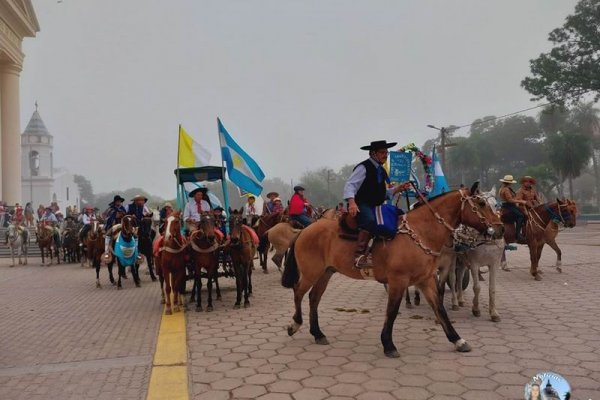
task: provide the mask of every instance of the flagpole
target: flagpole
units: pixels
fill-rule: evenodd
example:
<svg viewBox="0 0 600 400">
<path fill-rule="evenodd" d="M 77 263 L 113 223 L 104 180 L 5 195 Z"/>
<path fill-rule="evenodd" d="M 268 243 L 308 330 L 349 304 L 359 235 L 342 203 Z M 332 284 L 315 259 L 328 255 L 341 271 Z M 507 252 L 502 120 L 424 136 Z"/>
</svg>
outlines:
<svg viewBox="0 0 600 400">
<path fill-rule="evenodd" d="M 177 171 L 176 178 L 177 182 L 176 183 L 176 189 L 177 197 L 176 199 L 178 208 L 182 211 L 183 211 L 183 197 L 181 196 L 182 188 L 181 190 L 180 177 L 180 167 L 179 163 L 180 159 L 180 152 L 181 130 L 181 124 L 179 124 L 178 135 L 177 157 L 176 170 Z"/>
<path fill-rule="evenodd" d="M 226 175 L 225 174 L 225 163 L 223 157 L 223 144 L 221 140 L 221 135 L 219 129 L 219 119 L 217 116 L 218 132 L 220 146 L 220 150 L 222 163 L 221 162 L 222 172 L 222 178 L 221 180 L 224 199 L 224 207 L 226 211 L 228 218 L 230 218 L 229 195 Z M 226 232 L 229 235 L 229 224 L 225 224 Z"/>
</svg>

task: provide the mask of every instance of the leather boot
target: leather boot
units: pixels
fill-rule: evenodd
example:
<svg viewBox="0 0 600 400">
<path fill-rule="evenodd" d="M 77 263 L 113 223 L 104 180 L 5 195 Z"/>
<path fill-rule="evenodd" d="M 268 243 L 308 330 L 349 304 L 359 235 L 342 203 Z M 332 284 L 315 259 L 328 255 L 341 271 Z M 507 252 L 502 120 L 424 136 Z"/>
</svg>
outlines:
<svg viewBox="0 0 600 400">
<path fill-rule="evenodd" d="M 358 239 L 356 248 L 355 253 L 355 267 L 360 269 L 361 268 L 369 268 L 373 266 L 372 262 L 372 258 L 370 253 L 369 242 L 372 238 L 372 234 L 365 230 L 360 230 L 358 234 Z"/>
<path fill-rule="evenodd" d="M 517 221 L 516 224 L 516 232 L 515 230 L 516 235 L 516 239 L 517 243 L 523 244 L 526 243 L 526 239 L 524 235 L 523 234 L 523 222 L 521 221 Z"/>
</svg>

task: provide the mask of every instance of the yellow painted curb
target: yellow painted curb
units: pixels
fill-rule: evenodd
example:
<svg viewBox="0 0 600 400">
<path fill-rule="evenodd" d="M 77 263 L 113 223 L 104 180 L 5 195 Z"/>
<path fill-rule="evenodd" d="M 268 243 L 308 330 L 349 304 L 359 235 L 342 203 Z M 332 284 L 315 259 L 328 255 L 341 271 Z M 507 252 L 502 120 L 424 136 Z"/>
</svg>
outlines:
<svg viewBox="0 0 600 400">
<path fill-rule="evenodd" d="M 171 315 L 162 315 L 156 349 L 154 356 L 153 364 L 147 398 L 149 400 L 161 400 L 165 399 L 172 400 L 189 400 L 188 381 L 187 358 L 186 329 L 185 316 L 184 312 L 178 312 Z"/>
</svg>

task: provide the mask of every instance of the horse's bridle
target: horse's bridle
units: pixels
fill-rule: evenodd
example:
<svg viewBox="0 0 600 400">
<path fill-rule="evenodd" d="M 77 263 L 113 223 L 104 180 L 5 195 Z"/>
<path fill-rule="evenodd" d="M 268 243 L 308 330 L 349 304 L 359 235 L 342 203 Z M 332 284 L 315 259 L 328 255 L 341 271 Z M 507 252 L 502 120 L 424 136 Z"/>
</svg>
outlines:
<svg viewBox="0 0 600 400">
<path fill-rule="evenodd" d="M 558 215 L 553 211 L 547 203 L 544 204 L 545 209 L 554 221 L 559 222 L 564 226 L 565 226 L 566 222 L 570 220 L 571 218 L 571 213 L 568 211 L 567 206 L 568 208 L 568 203 L 562 204 L 558 202 L 557 201 Z M 567 209 L 568 214 L 566 218 L 564 216 L 562 212 L 561 208 L 563 208 Z"/>
<path fill-rule="evenodd" d="M 478 195 L 476 196 L 466 196 L 463 191 L 460 191 L 461 197 L 461 215 L 463 211 L 466 203 L 468 203 L 470 207 L 471 211 L 477 215 L 481 223 L 488 227 L 488 234 L 493 235 L 494 225 L 499 226 L 503 226 L 503 223 L 501 221 L 495 222 L 489 222 L 485 216 L 483 216 L 479 210 L 479 207 L 473 203 L 473 198 L 480 199 L 485 203 L 487 207 L 490 204 L 482 197 Z"/>
<path fill-rule="evenodd" d="M 180 253 L 186 249 L 188 245 L 185 241 L 185 239 L 183 243 L 178 242 L 176 237 L 170 233 L 170 224 L 176 220 L 180 222 L 182 218 L 172 215 L 167 218 L 167 226 L 165 230 L 165 233 L 163 245 L 160 250 L 163 250 L 167 252 L 172 254 L 176 254 Z M 166 246 L 166 241 L 172 237 L 173 241 L 178 248 L 177 249 Z"/>
</svg>

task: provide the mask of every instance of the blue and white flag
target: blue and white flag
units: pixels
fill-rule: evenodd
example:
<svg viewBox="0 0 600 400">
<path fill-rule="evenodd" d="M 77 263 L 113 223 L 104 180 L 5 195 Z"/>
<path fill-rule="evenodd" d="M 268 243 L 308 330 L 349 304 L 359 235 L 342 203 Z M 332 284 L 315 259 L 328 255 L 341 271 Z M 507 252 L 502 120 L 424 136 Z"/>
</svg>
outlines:
<svg viewBox="0 0 600 400">
<path fill-rule="evenodd" d="M 434 183 L 432 191 L 428 194 L 430 198 L 450 191 L 440 162 L 437 156 L 434 145 L 432 152 L 432 160 L 434 171 Z"/>
<path fill-rule="evenodd" d="M 257 196 L 261 194 L 263 188 L 260 182 L 264 181 L 265 175 L 258 165 L 233 139 L 229 134 L 219 119 L 217 119 L 221 149 L 223 159 L 226 164 L 229 179 L 237 186 L 241 189 Z"/>
</svg>

